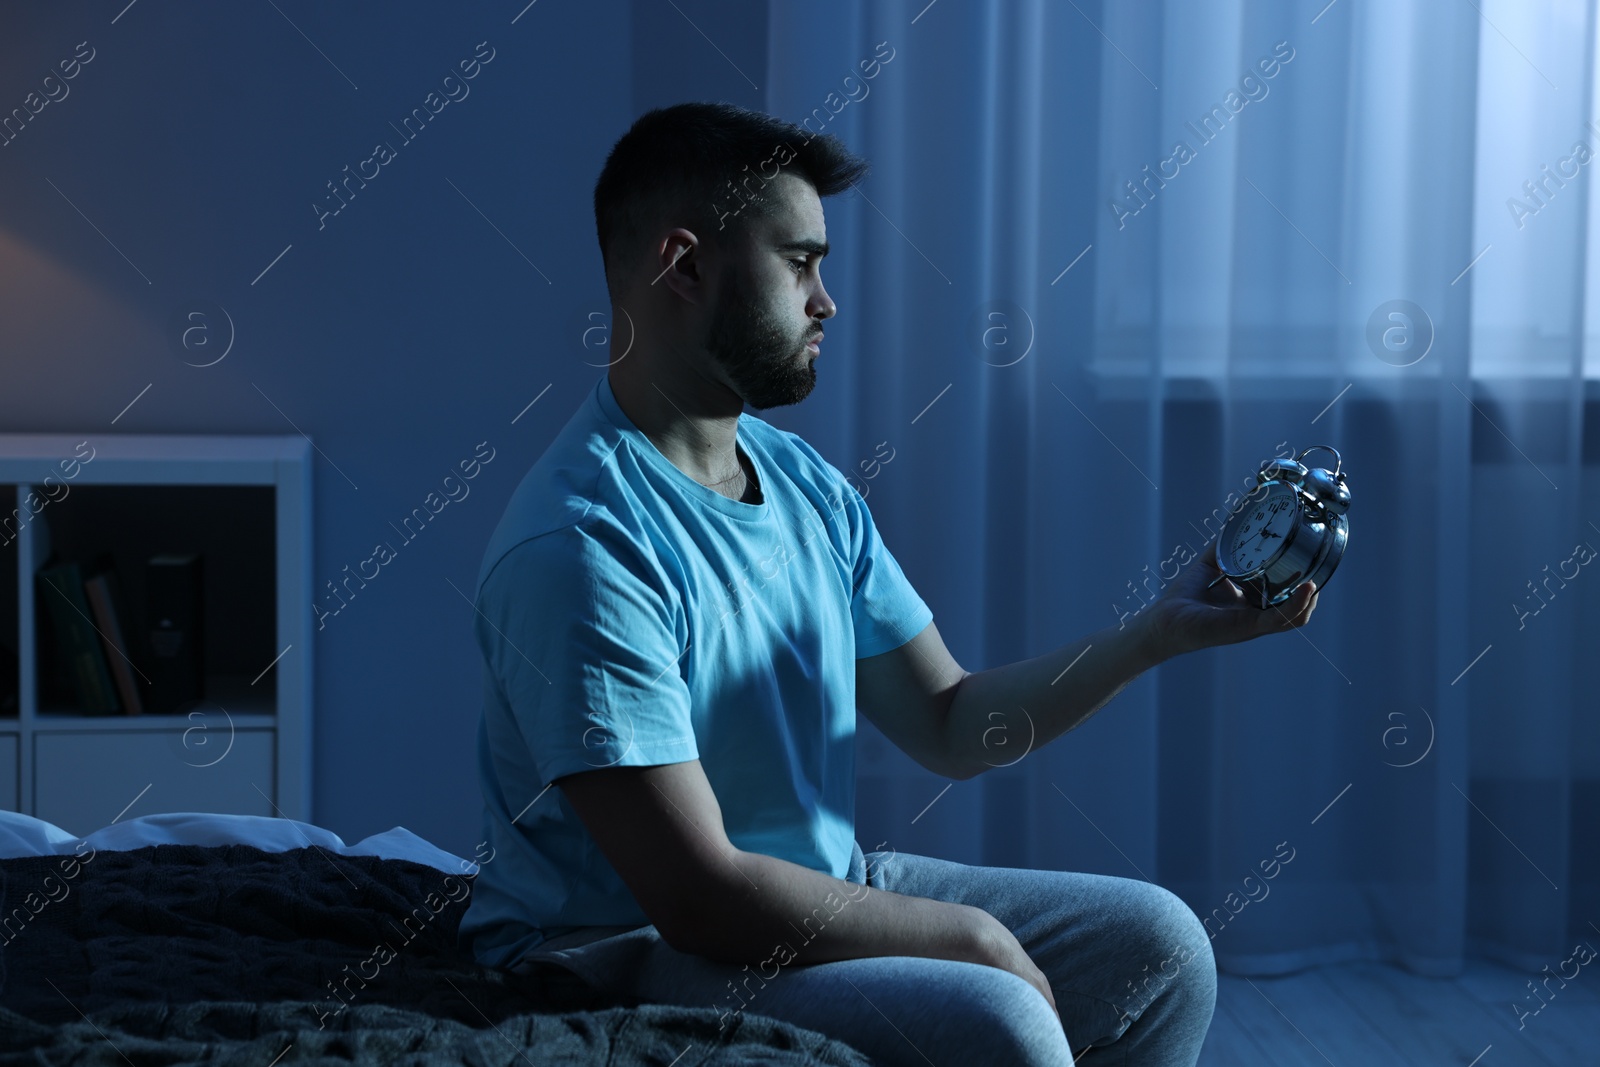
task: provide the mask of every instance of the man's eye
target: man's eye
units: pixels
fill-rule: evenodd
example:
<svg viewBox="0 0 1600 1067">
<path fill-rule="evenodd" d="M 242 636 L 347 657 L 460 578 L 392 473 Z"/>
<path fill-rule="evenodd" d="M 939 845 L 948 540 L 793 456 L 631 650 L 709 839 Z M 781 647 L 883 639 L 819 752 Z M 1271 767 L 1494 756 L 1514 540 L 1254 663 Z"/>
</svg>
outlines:
<svg viewBox="0 0 1600 1067">
<path fill-rule="evenodd" d="M 806 260 L 803 259 L 799 260 L 793 260 L 787 261 L 793 266 L 797 266 L 800 268 L 798 273 L 803 275 L 806 265 Z"/>
</svg>

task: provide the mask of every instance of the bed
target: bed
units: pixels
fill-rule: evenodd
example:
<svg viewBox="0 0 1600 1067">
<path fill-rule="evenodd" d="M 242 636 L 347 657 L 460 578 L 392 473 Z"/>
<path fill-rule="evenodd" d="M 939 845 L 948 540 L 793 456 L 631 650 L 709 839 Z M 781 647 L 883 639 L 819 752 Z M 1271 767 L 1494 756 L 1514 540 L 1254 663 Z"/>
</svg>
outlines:
<svg viewBox="0 0 1600 1067">
<path fill-rule="evenodd" d="M 30 816 L 0 811 L 0 1066 L 43 1063 L 164 1065 L 178 1063 L 428 1065 L 671 1064 L 870 1065 L 861 1052 L 819 1033 L 746 1011 L 724 1032 L 716 1009 L 633 1003 L 601 997 L 572 974 L 551 963 L 524 977 L 479 965 L 454 942 L 476 867 L 399 827 L 348 846 L 331 831 L 293 820 L 191 813 L 152 815 L 115 824 L 81 838 Z"/>
</svg>

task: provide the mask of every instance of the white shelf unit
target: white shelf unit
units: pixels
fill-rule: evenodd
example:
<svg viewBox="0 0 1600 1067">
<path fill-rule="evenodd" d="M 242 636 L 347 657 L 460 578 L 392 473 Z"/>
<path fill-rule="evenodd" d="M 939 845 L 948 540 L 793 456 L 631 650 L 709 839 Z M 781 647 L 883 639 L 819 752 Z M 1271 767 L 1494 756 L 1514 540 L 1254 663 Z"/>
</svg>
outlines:
<svg viewBox="0 0 1600 1067">
<path fill-rule="evenodd" d="M 302 436 L 84 434 L 0 434 L 0 567 L 15 570 L 15 589 L 0 588 L 0 636 L 18 654 L 15 714 L 0 714 L 0 808 L 31 814 L 81 836 L 123 818 L 163 812 L 217 812 L 311 820 L 312 632 L 311 442 Z M 157 552 L 196 549 L 204 555 L 205 700 L 177 714 L 90 715 L 61 704 L 42 706 L 37 626 L 50 624 L 36 604 L 36 571 L 44 562 L 46 536 L 61 560 L 85 560 L 102 550 L 114 553 L 123 593 L 123 637 L 130 645 L 137 639 L 144 558 Z M 62 462 L 80 460 L 71 478 Z"/>
</svg>

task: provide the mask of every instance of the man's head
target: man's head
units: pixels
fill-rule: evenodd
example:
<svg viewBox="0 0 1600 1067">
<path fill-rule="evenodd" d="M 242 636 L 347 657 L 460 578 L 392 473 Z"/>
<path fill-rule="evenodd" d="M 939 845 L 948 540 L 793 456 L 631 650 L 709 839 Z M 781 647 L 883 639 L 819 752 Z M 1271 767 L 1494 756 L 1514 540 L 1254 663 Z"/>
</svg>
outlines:
<svg viewBox="0 0 1600 1067">
<path fill-rule="evenodd" d="M 677 365 L 658 368 L 665 373 L 688 372 L 720 383 L 757 409 L 795 403 L 808 395 L 816 379 L 806 343 L 821 334 L 821 321 L 836 311 L 820 282 L 820 261 L 828 246 L 820 199 L 844 190 L 865 175 L 868 165 L 831 136 L 815 136 L 800 127 L 725 103 L 686 103 L 645 113 L 615 145 L 595 186 L 593 207 L 612 305 L 626 310 L 636 329 L 650 333 L 644 349 Z"/>
</svg>

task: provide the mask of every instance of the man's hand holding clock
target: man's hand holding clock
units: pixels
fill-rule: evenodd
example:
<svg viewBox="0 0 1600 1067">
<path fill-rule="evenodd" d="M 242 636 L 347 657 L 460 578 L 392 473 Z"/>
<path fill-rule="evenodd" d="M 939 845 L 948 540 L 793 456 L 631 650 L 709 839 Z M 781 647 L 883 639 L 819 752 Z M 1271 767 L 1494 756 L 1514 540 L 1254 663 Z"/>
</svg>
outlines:
<svg viewBox="0 0 1600 1067">
<path fill-rule="evenodd" d="M 1315 609 L 1318 593 L 1314 582 L 1303 583 L 1286 601 L 1263 609 L 1241 587 L 1228 579 L 1216 580 L 1222 573 L 1217 562 L 1215 539 L 1164 588 L 1161 597 L 1149 605 L 1142 614 L 1152 647 L 1162 659 L 1209 647 L 1241 642 L 1305 625 Z"/>
<path fill-rule="evenodd" d="M 1258 470 L 1257 485 L 1202 554 L 1182 570 L 1147 611 L 1146 629 L 1152 651 L 1162 659 L 1202 648 L 1233 643 L 1304 625 L 1311 617 L 1320 587 L 1324 586 L 1342 557 L 1348 538 L 1347 512 L 1352 498 L 1342 470 L 1342 459 L 1332 446 L 1318 445 L 1302 451 L 1297 459 L 1270 459 Z M 1318 450 L 1329 452 L 1337 459 L 1333 471 L 1305 466 L 1299 461 Z"/>
</svg>

